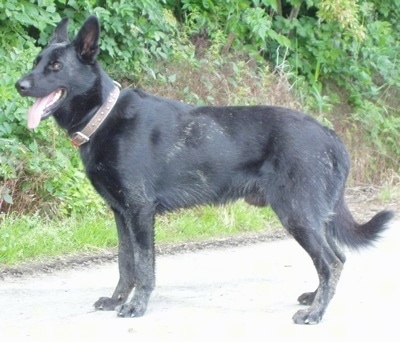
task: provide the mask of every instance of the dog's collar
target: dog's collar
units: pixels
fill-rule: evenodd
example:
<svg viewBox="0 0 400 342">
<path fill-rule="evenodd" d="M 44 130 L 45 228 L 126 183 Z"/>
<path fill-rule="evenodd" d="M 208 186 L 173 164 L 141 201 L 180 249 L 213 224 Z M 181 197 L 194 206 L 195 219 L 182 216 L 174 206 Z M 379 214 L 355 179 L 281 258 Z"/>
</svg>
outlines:
<svg viewBox="0 0 400 342">
<path fill-rule="evenodd" d="M 89 122 L 82 130 L 74 133 L 70 135 L 71 142 L 76 148 L 88 142 L 90 138 L 96 131 L 101 125 L 107 117 L 113 108 L 118 99 L 120 91 L 120 85 L 115 81 L 115 86 L 109 95 L 105 103 L 102 105 Z"/>
</svg>

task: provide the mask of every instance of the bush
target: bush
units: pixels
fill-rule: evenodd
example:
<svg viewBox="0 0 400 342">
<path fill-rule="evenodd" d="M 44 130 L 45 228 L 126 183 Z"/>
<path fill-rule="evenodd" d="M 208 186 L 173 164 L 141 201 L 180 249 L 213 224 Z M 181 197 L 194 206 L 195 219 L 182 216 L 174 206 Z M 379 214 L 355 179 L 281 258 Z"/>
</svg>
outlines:
<svg viewBox="0 0 400 342">
<path fill-rule="evenodd" d="M 74 33 L 90 12 L 100 16 L 102 27 L 100 60 L 111 76 L 127 84 L 144 84 L 153 91 L 195 103 L 219 103 L 242 104 L 265 103 L 262 92 L 267 92 L 271 84 L 266 85 L 265 71 L 271 69 L 278 77 L 278 86 L 291 82 L 303 105 L 315 112 L 318 118 L 340 130 L 353 152 L 371 156 L 376 162 L 362 164 L 368 169 L 358 180 L 367 181 L 380 181 L 387 169 L 398 170 L 400 127 L 399 116 L 399 77 L 400 5 L 398 1 L 383 3 L 377 0 L 360 3 L 354 0 L 287 0 L 222 0 L 217 2 L 208 0 L 127 0 L 118 2 L 106 0 L 67 1 L 63 0 L 8 0 L 0 3 L 0 55 L 4 57 L 0 69 L 0 111 L 0 211 L 36 212 L 65 214 L 87 210 L 87 206 L 104 211 L 103 202 L 93 191 L 84 175 L 79 157 L 62 133 L 50 120 L 33 132 L 26 129 L 25 113 L 31 101 L 17 96 L 14 86 L 15 81 L 29 69 L 36 54 L 47 43 L 55 25 L 64 16 L 72 17 L 71 28 Z M 287 98 L 274 90 L 268 103 L 289 105 Z M 231 52 L 240 58 L 227 58 Z M 162 84 L 158 90 L 153 84 Z M 260 82 L 253 86 L 258 77 Z"/>
<path fill-rule="evenodd" d="M 211 1 L 195 0 L 182 0 L 182 12 L 180 18 L 191 33 L 199 40 L 208 37 L 214 40 L 215 34 L 224 35 L 226 44 L 222 52 L 231 46 L 236 50 L 244 49 L 253 56 L 261 55 L 276 68 L 282 69 L 291 76 L 290 80 L 297 95 L 301 97 L 307 107 L 316 112 L 323 121 L 333 122 L 334 128 L 341 130 L 344 136 L 351 136 L 346 141 L 352 150 L 361 149 L 360 154 L 368 155 L 370 168 L 375 168 L 374 177 L 370 178 L 371 170 L 365 170 L 363 182 L 382 181 L 388 168 L 398 172 L 397 162 L 400 152 L 397 142 L 400 138 L 399 111 L 400 67 L 398 61 L 400 53 L 400 34 L 398 18 L 400 14 L 400 4 L 397 0 L 384 3 L 380 1 L 359 2 L 354 0 L 310 0 L 306 1 L 288 0 L 224 0 L 217 3 Z M 353 138 L 363 136 L 363 142 Z M 374 164 L 374 160 L 385 161 Z M 351 145 L 355 140 L 359 141 L 355 145 Z"/>
</svg>

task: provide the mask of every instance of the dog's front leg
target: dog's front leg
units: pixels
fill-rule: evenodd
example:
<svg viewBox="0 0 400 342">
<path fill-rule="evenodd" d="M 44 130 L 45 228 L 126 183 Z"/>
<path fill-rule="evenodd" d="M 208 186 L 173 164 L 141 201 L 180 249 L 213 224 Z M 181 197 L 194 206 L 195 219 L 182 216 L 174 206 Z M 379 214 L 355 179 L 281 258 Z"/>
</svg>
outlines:
<svg viewBox="0 0 400 342">
<path fill-rule="evenodd" d="M 94 304 L 95 310 L 114 310 L 119 306 L 125 303 L 132 291 L 135 285 L 134 272 L 134 261 L 133 250 L 132 235 L 128 226 L 125 222 L 124 216 L 114 209 L 114 215 L 117 228 L 119 244 L 118 256 L 119 270 L 120 278 L 112 297 L 102 297 Z"/>
<path fill-rule="evenodd" d="M 121 252 L 125 254 L 119 256 L 120 280 L 112 298 L 117 299 L 121 296 L 125 299 L 129 295 L 128 291 L 130 286 L 134 284 L 135 290 L 132 298 L 130 302 L 120 305 L 117 309 L 119 317 L 140 317 L 145 313 L 149 299 L 155 285 L 155 266 L 154 243 L 154 228 L 155 206 L 151 203 L 143 205 L 135 206 L 134 210 L 130 209 L 124 216 L 126 219 L 125 233 L 120 234 L 119 238 L 123 240 L 128 236 L 131 243 L 131 250 L 123 249 Z"/>
</svg>

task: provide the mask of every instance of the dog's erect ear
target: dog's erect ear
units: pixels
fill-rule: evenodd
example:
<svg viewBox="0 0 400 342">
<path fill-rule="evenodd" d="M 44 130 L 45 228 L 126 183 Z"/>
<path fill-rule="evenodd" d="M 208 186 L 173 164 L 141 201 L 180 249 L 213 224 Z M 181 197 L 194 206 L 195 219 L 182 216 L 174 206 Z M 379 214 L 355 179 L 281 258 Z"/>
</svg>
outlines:
<svg viewBox="0 0 400 342">
<path fill-rule="evenodd" d="M 100 33 L 100 29 L 99 22 L 96 16 L 92 15 L 87 18 L 74 40 L 73 43 L 80 59 L 84 62 L 90 63 L 94 61 L 98 53 L 98 42 Z"/>
<path fill-rule="evenodd" d="M 54 32 L 49 44 L 60 44 L 65 43 L 65 44 L 69 43 L 68 30 L 68 17 L 64 17 L 57 26 Z"/>
</svg>

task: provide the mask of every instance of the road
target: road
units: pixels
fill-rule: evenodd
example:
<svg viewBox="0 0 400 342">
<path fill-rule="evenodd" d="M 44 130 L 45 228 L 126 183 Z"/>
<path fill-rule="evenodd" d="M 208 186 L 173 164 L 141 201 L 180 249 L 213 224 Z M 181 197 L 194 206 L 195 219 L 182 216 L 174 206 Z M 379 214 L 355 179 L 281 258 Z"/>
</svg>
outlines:
<svg viewBox="0 0 400 342">
<path fill-rule="evenodd" d="M 317 283 L 317 276 L 309 258 L 296 242 L 291 239 L 232 248 L 208 250 L 158 257 L 157 262 L 157 285 L 145 316 L 140 318 L 117 318 L 115 312 L 94 312 L 91 305 L 99 296 L 110 295 L 117 280 L 117 266 L 115 262 L 76 270 L 67 270 L 21 278 L 10 278 L 0 281 L 0 341 L 93 341 L 109 339 L 123 341 L 206 341 L 210 339 L 214 341 L 355 341 L 379 339 L 386 341 L 399 341 L 398 312 L 400 305 L 400 274 L 398 264 L 400 257 L 400 221 L 396 221 L 375 248 L 358 252 L 347 253 L 348 259 L 336 293 L 322 322 L 314 326 L 299 326 L 292 323 L 291 317 L 300 307 L 296 302 L 297 296 L 303 292 L 313 290 Z"/>
</svg>

